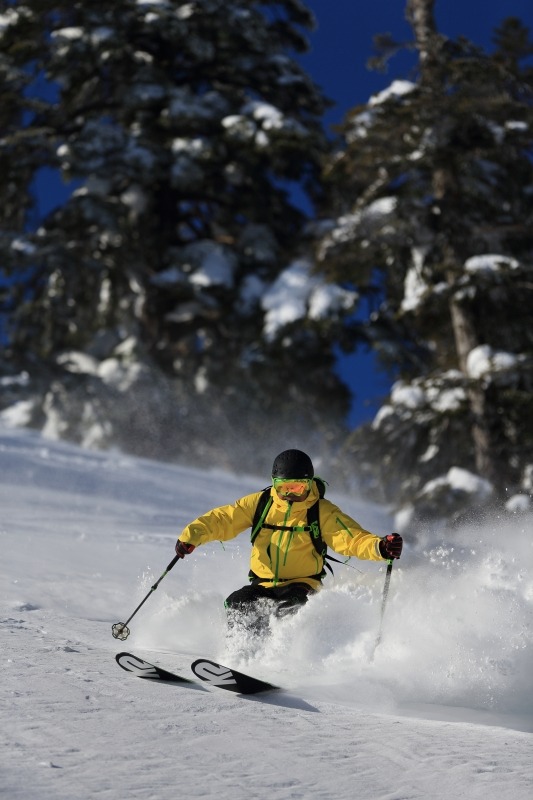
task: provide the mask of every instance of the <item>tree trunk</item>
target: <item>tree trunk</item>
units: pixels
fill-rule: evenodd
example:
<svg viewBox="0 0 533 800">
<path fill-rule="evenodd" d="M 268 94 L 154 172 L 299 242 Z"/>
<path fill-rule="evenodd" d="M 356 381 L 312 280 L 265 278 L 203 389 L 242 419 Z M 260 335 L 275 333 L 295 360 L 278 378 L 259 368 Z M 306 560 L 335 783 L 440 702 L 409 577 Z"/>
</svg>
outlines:
<svg viewBox="0 0 533 800">
<path fill-rule="evenodd" d="M 431 59 L 432 51 L 432 40 L 437 34 L 434 16 L 434 8 L 435 0 L 407 0 L 406 11 L 406 17 L 410 24 L 414 32 L 420 59 L 421 68 L 423 69 L 427 61 Z"/>
<path fill-rule="evenodd" d="M 486 392 L 482 385 L 478 382 L 468 387 L 467 392 L 472 421 L 471 433 L 473 442 L 476 467 L 478 473 L 489 481 L 496 487 L 501 486 L 504 478 L 498 464 L 490 422 L 491 414 Z M 466 364 L 469 353 L 480 343 L 470 316 L 456 295 L 452 295 L 450 302 L 450 314 L 459 368 L 466 376 L 467 372 Z M 454 269 L 455 274 L 448 274 L 448 282 L 451 286 L 457 273 Z"/>
<path fill-rule="evenodd" d="M 453 169 L 441 166 L 434 168 L 432 181 L 433 185 L 433 194 L 441 209 L 441 222 L 440 235 L 444 241 L 443 245 L 448 285 L 452 288 L 452 293 L 449 308 L 458 366 L 465 376 L 468 354 L 481 343 L 474 322 L 465 302 L 461 301 L 453 289 L 462 270 L 462 263 L 449 221 L 453 217 L 455 205 L 454 197 L 459 197 L 459 185 Z M 484 387 L 479 382 L 470 386 L 467 391 L 472 421 L 471 434 L 477 472 L 497 487 L 503 488 L 504 477 L 498 463 L 495 437 L 490 422 L 491 410 Z M 439 38 L 434 17 L 435 0 L 407 0 L 406 16 L 412 27 L 419 55 L 422 82 L 431 87 L 437 96 L 442 91 L 441 80 L 441 71 L 438 66 Z"/>
</svg>

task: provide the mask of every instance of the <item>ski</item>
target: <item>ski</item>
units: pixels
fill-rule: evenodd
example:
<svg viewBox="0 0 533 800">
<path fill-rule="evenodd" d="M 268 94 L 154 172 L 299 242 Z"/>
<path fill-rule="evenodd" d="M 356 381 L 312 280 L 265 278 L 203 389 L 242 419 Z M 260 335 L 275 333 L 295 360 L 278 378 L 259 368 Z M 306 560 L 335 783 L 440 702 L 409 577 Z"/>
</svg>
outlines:
<svg viewBox="0 0 533 800">
<path fill-rule="evenodd" d="M 207 659 L 197 659 L 191 666 L 193 673 L 202 680 L 213 686 L 241 694 L 255 694 L 270 691 L 279 691 L 280 687 L 240 672 L 229 668 Z"/>
<path fill-rule="evenodd" d="M 279 687 L 267 682 L 224 666 L 208 659 L 197 659 L 190 667 L 197 678 L 211 686 L 246 695 L 257 694 L 262 692 L 279 691 Z M 140 678 L 166 683 L 198 685 L 196 681 L 166 670 L 130 653 L 123 652 L 116 655 L 116 661 L 121 668 Z"/>
<path fill-rule="evenodd" d="M 116 655 L 116 660 L 121 668 L 137 676 L 145 679 L 156 680 L 167 683 L 186 684 L 196 684 L 194 680 L 182 676 L 165 670 L 130 653 L 123 652 Z"/>
</svg>

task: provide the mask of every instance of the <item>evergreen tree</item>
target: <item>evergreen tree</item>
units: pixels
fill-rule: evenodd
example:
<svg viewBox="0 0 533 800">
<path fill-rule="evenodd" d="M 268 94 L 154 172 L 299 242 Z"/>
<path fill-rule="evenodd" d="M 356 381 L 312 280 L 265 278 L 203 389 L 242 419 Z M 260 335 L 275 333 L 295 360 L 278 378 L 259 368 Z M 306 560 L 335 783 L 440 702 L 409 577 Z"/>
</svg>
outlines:
<svg viewBox="0 0 533 800">
<path fill-rule="evenodd" d="M 22 299 L 24 287 L 20 285 L 8 287 L 8 272 L 11 277 L 23 259 L 27 246 L 23 236 L 27 219 L 34 211 L 34 201 L 30 189 L 34 174 L 46 160 L 47 154 L 39 131 L 25 129 L 24 120 L 34 117 L 42 105 L 39 100 L 28 97 L 26 92 L 34 77 L 31 66 L 34 62 L 41 42 L 39 32 L 24 9 L 17 13 L 11 4 L 3 4 L 0 16 L 0 35 L 3 45 L 0 51 L 0 150 L 0 170 L 2 177 L 0 188 L 0 342 L 5 346 L 8 319 Z M 24 36 L 22 41 L 14 34 L 13 21 L 18 21 Z"/>
<path fill-rule="evenodd" d="M 283 445 L 287 434 L 307 438 L 316 418 L 323 418 L 321 434 L 332 436 L 347 407 L 347 394 L 333 374 L 331 348 L 314 333 L 295 334 L 289 346 L 263 339 L 263 295 L 297 254 L 304 218 L 291 199 L 291 185 L 303 188 L 313 200 L 319 193 L 319 162 L 328 146 L 320 123 L 326 100 L 290 55 L 307 49 L 306 35 L 314 20 L 299 0 L 266 3 L 235 0 L 76 2 L 28 0 L 22 8 L 11 7 L 0 37 L 5 59 L 16 57 L 6 42 L 18 41 L 27 47 L 35 26 L 42 31 L 39 54 L 31 53 L 32 64 L 57 94 L 26 123 L 25 134 L 39 139 L 50 160 L 76 188 L 70 199 L 41 221 L 38 231 L 27 231 L 27 265 L 32 277 L 26 304 L 11 321 L 12 361 L 41 375 L 34 424 L 52 425 L 63 434 L 87 442 L 115 442 L 137 452 L 205 458 L 232 465 L 254 464 L 258 437 L 267 434 Z"/>
<path fill-rule="evenodd" d="M 471 506 L 508 498 L 510 493 L 530 491 L 531 454 L 533 450 L 533 336 L 530 323 L 533 279 L 532 213 L 533 71 L 526 58 L 533 53 L 527 30 L 517 19 L 506 19 L 494 35 L 494 51 L 489 54 L 466 39 L 449 40 L 436 30 L 432 0 L 411 0 L 406 4 L 418 59 L 417 82 L 398 81 L 347 116 L 342 128 L 344 146 L 331 162 L 327 173 L 330 189 L 329 210 L 335 214 L 335 224 L 319 244 L 318 260 L 333 281 L 351 281 L 378 304 L 365 330 L 369 341 L 374 342 L 384 362 L 395 366 L 400 379 L 372 425 L 354 434 L 351 443 L 358 461 L 368 464 L 367 481 L 382 498 L 415 508 L 419 516 L 456 516 Z M 384 36 L 376 63 L 382 63 L 401 46 Z"/>
</svg>

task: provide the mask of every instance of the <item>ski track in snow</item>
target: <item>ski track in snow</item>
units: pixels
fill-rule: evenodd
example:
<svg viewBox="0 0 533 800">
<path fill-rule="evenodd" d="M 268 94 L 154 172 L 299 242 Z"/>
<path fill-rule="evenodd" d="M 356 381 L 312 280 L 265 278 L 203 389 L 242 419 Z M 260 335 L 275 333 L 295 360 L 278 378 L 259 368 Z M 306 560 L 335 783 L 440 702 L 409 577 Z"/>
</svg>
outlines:
<svg viewBox="0 0 533 800">
<path fill-rule="evenodd" d="M 246 580 L 249 545 L 247 533 L 229 543 L 202 548 L 175 566 L 130 624 L 132 634 L 125 643 L 111 637 L 111 623 L 126 620 L 172 559 L 176 534 L 197 514 L 263 486 L 267 480 L 169 466 L 112 453 L 100 454 L 45 440 L 29 431 L 0 430 L 0 624 L 2 671 L 0 715 L 0 797 L 9 800 L 80 798 L 169 800 L 184 798 L 362 800 L 456 800 L 530 800 L 532 787 L 531 612 L 533 589 L 531 574 L 532 515 L 517 515 L 513 524 L 496 520 L 492 529 L 471 528 L 409 545 L 393 571 L 382 642 L 372 661 L 385 570 L 377 563 L 350 561 L 354 569 L 338 566 L 326 589 L 293 618 L 274 625 L 270 643 L 254 654 L 246 642 L 225 639 L 222 599 Z M 130 676 L 116 665 L 114 655 L 125 649 L 189 678 L 192 659 L 207 656 L 285 687 L 285 693 L 246 698 L 203 686 L 159 685 Z M 390 532 L 391 522 L 381 508 L 330 493 L 347 512 L 380 535 Z"/>
</svg>

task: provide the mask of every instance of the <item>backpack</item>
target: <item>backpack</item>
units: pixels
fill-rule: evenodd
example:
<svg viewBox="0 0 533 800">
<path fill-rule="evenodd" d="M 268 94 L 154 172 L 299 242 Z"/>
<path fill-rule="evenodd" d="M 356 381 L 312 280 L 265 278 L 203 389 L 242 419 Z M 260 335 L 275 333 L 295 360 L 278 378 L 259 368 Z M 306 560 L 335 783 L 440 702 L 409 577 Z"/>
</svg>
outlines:
<svg viewBox="0 0 533 800">
<path fill-rule="evenodd" d="M 314 477 L 319 493 L 319 498 L 307 511 L 307 524 L 302 528 L 309 533 L 316 552 L 324 559 L 324 566 L 333 574 L 332 566 L 325 560 L 335 561 L 339 560 L 327 555 L 327 546 L 322 538 L 319 519 L 319 501 L 325 496 L 326 483 L 323 479 Z M 272 504 L 271 485 L 263 489 L 257 504 L 252 522 L 251 535 L 251 543 L 253 544 L 262 528 L 273 530 L 301 531 L 302 527 L 273 525 L 264 521 Z M 325 576 L 325 568 L 320 575 Z"/>
</svg>

